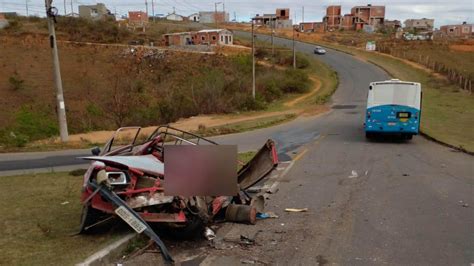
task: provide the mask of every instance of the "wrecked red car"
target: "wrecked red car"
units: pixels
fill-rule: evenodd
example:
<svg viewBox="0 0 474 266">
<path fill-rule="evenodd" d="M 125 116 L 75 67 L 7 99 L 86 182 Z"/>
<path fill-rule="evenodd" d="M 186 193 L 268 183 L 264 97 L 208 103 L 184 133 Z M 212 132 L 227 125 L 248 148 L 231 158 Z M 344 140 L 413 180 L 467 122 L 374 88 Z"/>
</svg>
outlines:
<svg viewBox="0 0 474 266">
<path fill-rule="evenodd" d="M 130 225 L 138 233 L 144 232 L 158 244 L 165 259 L 171 262 L 171 258 L 163 244 L 148 223 L 159 223 L 175 233 L 184 235 L 199 230 L 228 208 L 226 216 L 232 216 L 231 209 L 227 207 L 233 204 L 250 205 L 253 199 L 244 191 L 261 180 L 273 169 L 277 166 L 278 160 L 275 145 L 272 140 L 268 140 L 252 159 L 240 168 L 237 174 L 240 193 L 232 197 L 223 196 L 211 197 L 195 197 L 168 196 L 164 194 L 163 182 L 166 178 L 164 174 L 164 166 L 166 162 L 165 145 L 219 145 L 213 141 L 189 132 L 167 126 L 158 127 L 148 138 L 138 144 L 141 128 L 137 127 L 119 128 L 102 149 L 96 148 L 92 150 L 94 156 L 82 158 L 93 162 L 84 176 L 83 190 L 81 199 L 84 204 L 80 229 L 81 233 L 85 233 L 91 228 L 113 217 L 118 216 Z M 126 131 L 124 139 L 117 136 Z"/>
</svg>

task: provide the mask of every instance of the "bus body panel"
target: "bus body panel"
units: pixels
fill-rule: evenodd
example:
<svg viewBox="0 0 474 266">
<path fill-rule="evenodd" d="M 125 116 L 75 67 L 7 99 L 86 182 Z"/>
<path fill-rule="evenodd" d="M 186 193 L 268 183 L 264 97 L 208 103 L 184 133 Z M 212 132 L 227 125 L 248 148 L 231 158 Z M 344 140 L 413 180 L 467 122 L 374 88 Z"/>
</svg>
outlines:
<svg viewBox="0 0 474 266">
<path fill-rule="evenodd" d="M 419 83 L 407 82 L 396 80 L 388 80 L 390 81 L 372 82 L 369 88 L 365 124 L 365 131 L 370 134 L 377 133 L 417 135 L 419 132 L 421 113 L 421 87 Z"/>
<path fill-rule="evenodd" d="M 405 133 L 415 135 L 419 134 L 419 126 L 420 110 L 411 107 L 396 105 L 383 105 L 369 108 L 367 111 L 365 125 L 365 131 L 373 133 Z"/>
</svg>

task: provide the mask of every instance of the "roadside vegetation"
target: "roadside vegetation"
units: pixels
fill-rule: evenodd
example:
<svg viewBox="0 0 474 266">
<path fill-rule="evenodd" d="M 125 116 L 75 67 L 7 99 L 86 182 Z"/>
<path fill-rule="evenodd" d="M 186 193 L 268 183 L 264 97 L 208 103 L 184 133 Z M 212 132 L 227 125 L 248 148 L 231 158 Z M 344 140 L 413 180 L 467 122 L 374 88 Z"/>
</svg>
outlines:
<svg viewBox="0 0 474 266">
<path fill-rule="evenodd" d="M 100 130 L 112 130 L 121 126 L 135 125 L 148 126 L 170 123 L 182 118 L 205 114 L 219 114 L 265 110 L 273 103 L 289 95 L 295 95 L 307 92 L 311 87 L 312 82 L 308 77 L 308 65 L 302 65 L 296 70 L 287 67 L 286 62 L 282 62 L 279 68 L 257 65 L 256 99 L 252 99 L 251 84 L 251 58 L 247 53 L 229 56 L 219 55 L 194 54 L 155 50 L 144 50 L 138 49 L 133 52 L 126 48 L 108 47 L 94 47 L 71 44 L 63 44 L 60 49 L 63 81 L 70 133 L 76 133 Z M 35 140 L 48 138 L 57 135 L 54 93 L 49 54 L 41 52 L 46 50 L 47 40 L 40 38 L 19 38 L 2 37 L 1 48 L 2 56 L 5 60 L 0 65 L 0 70 L 7 75 L 0 76 L 1 102 L 4 107 L 0 112 L 0 117 L 3 122 L 0 129 L 0 145 L 6 147 L 21 147 Z M 46 49 L 30 49 L 33 47 L 42 47 Z"/>
<path fill-rule="evenodd" d="M 252 99 L 252 61 L 248 50 L 241 47 L 240 51 L 229 54 L 218 49 L 216 55 L 189 53 L 156 49 L 136 48 L 102 45 L 86 45 L 81 42 L 112 43 L 127 43 L 134 39 L 158 45 L 163 33 L 196 29 L 197 25 L 182 23 L 152 23 L 146 33 L 127 30 L 125 26 L 112 21 L 93 22 L 78 18 L 58 17 L 56 27 L 59 40 L 80 42 L 80 43 L 59 43 L 60 61 L 67 110 L 69 133 L 73 134 L 115 129 L 122 126 L 139 125 L 144 127 L 172 123 L 183 118 L 205 115 L 242 115 L 246 113 L 256 114 L 258 118 L 254 124 L 247 120 L 241 125 L 231 122 L 225 125 L 207 127 L 205 135 L 239 132 L 278 124 L 293 119 L 302 108 L 308 108 L 325 103 L 337 86 L 337 75 L 325 65 L 302 54 L 297 53 L 297 68 L 293 70 L 291 50 L 276 47 L 274 55 L 270 53 L 268 43 L 259 43 L 257 53 L 256 99 Z M 0 111 L 0 151 L 6 152 L 26 150 L 45 150 L 67 148 L 82 148 L 101 144 L 93 140 L 82 139 L 78 142 L 65 145 L 55 143 L 58 132 L 50 53 L 43 52 L 48 50 L 47 24 L 45 19 L 34 17 L 9 17 L 10 26 L 0 36 L 0 71 L 6 75 L 0 76 L 0 103 L 4 107 Z M 248 46 L 248 40 L 235 39 L 236 43 Z M 276 112 L 263 118 L 260 113 Z M 298 110 L 292 113 L 283 113 L 289 109 Z M 292 101 L 291 106 L 285 103 Z"/>
</svg>

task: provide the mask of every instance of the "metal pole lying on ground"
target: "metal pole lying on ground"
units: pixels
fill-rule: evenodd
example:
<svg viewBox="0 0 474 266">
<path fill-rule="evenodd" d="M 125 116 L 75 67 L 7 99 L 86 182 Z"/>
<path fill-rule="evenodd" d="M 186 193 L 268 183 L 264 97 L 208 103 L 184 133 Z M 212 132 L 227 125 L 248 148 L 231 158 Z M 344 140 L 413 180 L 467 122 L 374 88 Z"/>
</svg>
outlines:
<svg viewBox="0 0 474 266">
<path fill-rule="evenodd" d="M 254 21 L 252 18 L 252 96 L 254 100 L 256 96 L 255 87 L 255 44 L 254 25 Z"/>
<path fill-rule="evenodd" d="M 62 142 L 68 142 L 68 130 L 66 116 L 65 106 L 60 68 L 58 52 L 57 47 L 55 30 L 54 25 L 55 21 L 55 17 L 57 14 L 57 9 L 51 6 L 52 0 L 45 0 L 46 14 L 47 14 L 48 24 L 50 43 L 52 53 L 53 61 L 54 79 L 56 87 L 57 93 L 57 112 L 58 116 L 60 133 L 60 137 Z"/>
</svg>

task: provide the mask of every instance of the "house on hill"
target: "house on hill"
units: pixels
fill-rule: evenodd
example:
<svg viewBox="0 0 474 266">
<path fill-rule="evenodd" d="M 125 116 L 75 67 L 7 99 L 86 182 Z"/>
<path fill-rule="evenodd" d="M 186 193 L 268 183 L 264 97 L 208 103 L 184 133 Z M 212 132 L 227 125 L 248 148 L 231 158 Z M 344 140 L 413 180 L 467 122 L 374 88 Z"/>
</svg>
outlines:
<svg viewBox="0 0 474 266">
<path fill-rule="evenodd" d="M 128 14 L 128 23 L 129 27 L 137 28 L 145 28 L 147 25 L 149 21 L 147 13 L 146 13 L 142 11 L 129 11 Z"/>
<path fill-rule="evenodd" d="M 79 17 L 90 20 L 101 20 L 109 18 L 115 18 L 115 16 L 111 14 L 110 10 L 106 8 L 105 4 L 101 3 L 97 3 L 96 5 L 79 5 Z"/>
<path fill-rule="evenodd" d="M 185 19 L 185 17 L 175 13 L 170 13 L 172 14 L 168 14 L 165 18 L 166 20 L 173 21 L 184 21 Z"/>
<path fill-rule="evenodd" d="M 233 34 L 231 31 L 224 29 L 210 29 L 206 30 L 202 30 L 195 32 L 184 32 L 164 34 L 163 36 L 164 44 L 167 46 L 174 46 L 197 45 L 233 45 Z"/>
<path fill-rule="evenodd" d="M 463 37 L 465 38 L 472 37 L 473 33 L 473 24 L 469 24 L 466 22 L 461 23 L 463 24 L 451 25 L 445 25 L 440 27 L 440 31 L 443 36 L 454 37 Z"/>
<path fill-rule="evenodd" d="M 434 27 L 434 19 L 431 19 L 424 18 L 420 19 L 408 19 L 404 21 L 406 31 L 407 30 L 426 31 L 433 31 Z"/>
<path fill-rule="evenodd" d="M 0 29 L 1 29 L 5 28 L 9 26 L 9 23 L 7 19 L 6 19 L 4 15 L 0 14 Z"/>
<path fill-rule="evenodd" d="M 200 18 L 199 13 L 194 13 L 188 16 L 188 20 L 192 22 L 199 22 L 200 20 Z"/>
</svg>

